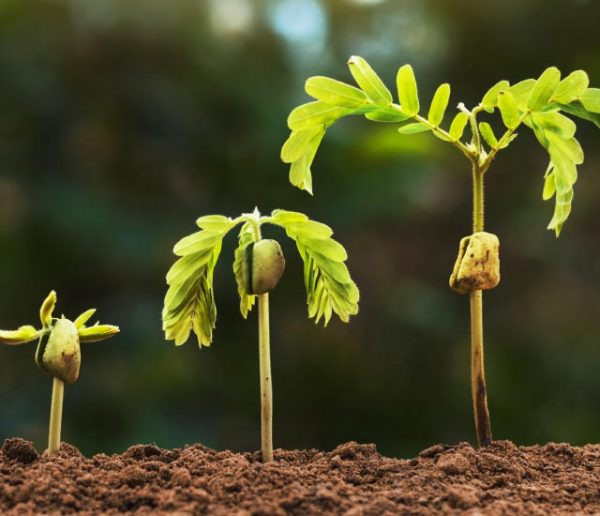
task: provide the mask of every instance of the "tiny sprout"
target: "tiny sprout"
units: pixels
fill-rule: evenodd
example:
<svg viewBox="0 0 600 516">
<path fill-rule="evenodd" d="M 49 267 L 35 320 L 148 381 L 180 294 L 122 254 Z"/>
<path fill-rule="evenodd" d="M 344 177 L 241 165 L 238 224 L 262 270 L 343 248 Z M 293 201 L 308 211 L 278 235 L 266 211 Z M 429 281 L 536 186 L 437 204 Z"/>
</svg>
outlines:
<svg viewBox="0 0 600 516">
<path fill-rule="evenodd" d="M 38 330 L 31 326 L 22 326 L 14 331 L 6 331 L 0 330 L 0 342 L 11 345 L 20 345 L 39 339 L 35 355 L 35 361 L 38 366 L 53 377 L 53 384 L 49 430 L 48 453 L 55 453 L 60 447 L 63 397 L 64 393 L 64 383 L 74 383 L 79 377 L 81 358 L 80 342 L 95 342 L 109 338 L 117 334 L 119 330 L 118 326 L 96 324 L 92 326 L 86 326 L 87 321 L 95 314 L 95 309 L 88 310 L 72 321 L 63 317 L 54 319 L 53 314 L 57 299 L 56 293 L 52 290 L 41 306 L 40 313 L 42 328 Z"/>
<path fill-rule="evenodd" d="M 573 117 L 586 120 L 600 127 L 600 88 L 590 88 L 586 71 L 577 70 L 562 78 L 557 67 L 548 67 L 537 79 L 529 78 L 514 84 L 502 79 L 487 91 L 480 102 L 470 110 L 461 101 L 449 124 L 444 123 L 450 97 L 450 84 L 439 85 L 433 96 L 427 112 L 420 110 L 422 105 L 413 68 L 407 64 L 399 68 L 396 78 L 398 104 L 382 80 L 363 58 L 353 55 L 347 63 L 357 86 L 353 86 L 328 77 L 311 77 L 306 81 L 305 91 L 315 100 L 293 108 L 287 120 L 291 133 L 281 149 L 281 160 L 290 164 L 289 179 L 293 185 L 312 194 L 313 188 L 311 166 L 327 129 L 339 120 L 350 115 L 362 116 L 371 121 L 392 124 L 401 135 L 409 135 L 428 132 L 439 139 L 452 145 L 470 161 L 473 195 L 473 215 L 472 234 L 462 239 L 458 258 L 449 283 L 454 291 L 470 295 L 471 329 L 471 386 L 478 445 L 488 445 L 492 438 L 483 363 L 483 318 L 482 291 L 496 286 L 500 280 L 497 236 L 484 232 L 484 178 L 496 156 L 517 137 L 517 131 L 530 129 L 548 155 L 549 163 L 543 178 L 542 200 L 555 199 L 553 215 L 547 227 L 558 237 L 571 212 L 574 185 L 578 175 L 577 167 L 583 163 L 583 150 L 575 137 L 576 127 Z M 490 123 L 478 118 L 496 113 L 504 128 L 498 135 Z"/>
<path fill-rule="evenodd" d="M 304 264 L 304 277 L 307 294 L 308 316 L 318 322 L 322 319 L 326 326 L 334 311 L 344 323 L 358 312 L 359 291 L 352 279 L 345 264 L 347 257 L 345 248 L 332 238 L 333 231 L 326 225 L 311 220 L 302 213 L 276 210 L 269 216 L 261 216 L 257 210 L 233 219 L 219 215 L 203 216 L 196 221 L 201 230 L 185 237 L 174 246 L 174 253 L 180 257 L 169 270 L 166 277 L 169 288 L 165 298 L 163 312 L 163 328 L 167 340 L 174 340 L 176 345 L 184 345 L 193 330 L 201 347 L 210 345 L 217 314 L 213 289 L 213 272 L 221 251 L 223 238 L 236 225 L 241 224 L 233 265 L 238 291 L 242 316 L 246 318 L 258 297 L 259 355 L 261 401 L 261 447 L 263 462 L 273 461 L 272 426 L 273 408 L 269 324 L 269 294 L 277 285 L 285 269 L 285 261 L 279 242 L 262 238 L 261 227 L 264 223 L 280 226 L 295 243 Z"/>
</svg>

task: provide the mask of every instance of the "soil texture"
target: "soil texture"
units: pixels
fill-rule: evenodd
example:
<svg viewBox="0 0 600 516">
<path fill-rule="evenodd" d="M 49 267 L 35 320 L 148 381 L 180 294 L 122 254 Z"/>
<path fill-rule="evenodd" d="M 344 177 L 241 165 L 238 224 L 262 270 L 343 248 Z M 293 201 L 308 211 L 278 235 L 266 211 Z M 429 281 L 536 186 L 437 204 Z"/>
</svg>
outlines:
<svg viewBox="0 0 600 516">
<path fill-rule="evenodd" d="M 39 454 L 30 442 L 19 439 L 9 439 L 4 442 L 0 455 L 0 514 L 60 513 L 109 514 L 132 512 L 143 514 L 286 515 L 343 514 L 347 516 L 374 515 L 463 513 L 470 514 L 524 514 L 531 515 L 600 513 L 600 445 L 573 447 L 567 444 L 519 447 L 507 441 L 495 441 L 488 448 L 476 450 L 466 443 L 430 447 L 411 460 L 384 457 L 370 444 L 345 443 L 329 452 L 314 450 L 294 451 L 276 450 L 274 463 L 262 464 L 259 453 L 218 452 L 200 445 L 168 450 L 149 445 L 136 445 L 119 455 L 99 454 L 87 459 L 74 447 L 64 443 L 56 455 Z"/>
</svg>

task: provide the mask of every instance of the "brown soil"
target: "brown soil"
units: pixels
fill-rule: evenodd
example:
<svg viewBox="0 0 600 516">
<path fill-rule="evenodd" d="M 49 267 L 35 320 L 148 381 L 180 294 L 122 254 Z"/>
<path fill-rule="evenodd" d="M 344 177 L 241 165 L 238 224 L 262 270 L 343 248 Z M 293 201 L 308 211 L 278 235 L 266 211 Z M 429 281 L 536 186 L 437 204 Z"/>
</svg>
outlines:
<svg viewBox="0 0 600 516">
<path fill-rule="evenodd" d="M 472 514 L 527 514 L 600 513 L 600 445 L 573 447 L 566 444 L 548 444 L 544 446 L 518 447 L 507 441 L 498 441 L 479 451 L 464 443 L 453 446 L 437 445 L 425 450 L 412 460 L 387 458 L 380 455 L 373 444 L 344 443 L 331 452 L 276 450 L 274 463 L 261 464 L 258 453 L 217 452 L 200 445 L 165 451 L 150 445 L 135 445 L 121 455 L 84 457 L 73 447 L 65 443 L 55 456 L 39 455 L 30 442 L 10 438 L 4 442 L 0 456 L 0 513 L 7 514 L 88 512 L 108 514 L 120 512 L 237 515 L 320 514 L 371 515 L 456 513 L 462 511 Z"/>
</svg>

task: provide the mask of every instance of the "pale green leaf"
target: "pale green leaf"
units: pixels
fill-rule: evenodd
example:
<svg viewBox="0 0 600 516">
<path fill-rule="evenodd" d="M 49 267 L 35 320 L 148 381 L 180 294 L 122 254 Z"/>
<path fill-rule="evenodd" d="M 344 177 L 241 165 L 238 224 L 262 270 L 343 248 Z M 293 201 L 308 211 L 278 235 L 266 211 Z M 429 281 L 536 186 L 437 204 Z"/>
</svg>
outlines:
<svg viewBox="0 0 600 516">
<path fill-rule="evenodd" d="M 95 314 L 96 310 L 95 307 L 84 312 L 73 321 L 73 322 L 76 327 L 76 328 L 80 328 L 84 327 L 91 317 Z"/>
<path fill-rule="evenodd" d="M 391 108 L 387 108 L 365 114 L 366 118 L 373 121 L 380 122 L 396 123 L 405 121 L 411 117 L 407 115 L 396 109 Z"/>
<path fill-rule="evenodd" d="M 200 252 L 206 249 L 212 248 L 215 244 L 221 240 L 222 236 L 220 232 L 201 230 L 201 231 L 194 233 L 183 238 L 178 242 L 175 245 L 173 249 L 174 254 L 178 256 L 183 256 Z"/>
<path fill-rule="evenodd" d="M 536 79 L 526 79 L 511 86 L 508 90 L 512 95 L 515 100 L 515 102 L 520 110 L 525 111 L 527 108 L 527 103 L 533 89 L 536 84 Z"/>
<path fill-rule="evenodd" d="M 316 133 L 313 138 L 307 145 L 305 154 L 291 164 L 289 176 L 290 182 L 295 186 L 312 194 L 312 181 L 311 166 L 319 146 L 324 136 L 325 132 L 324 131 Z"/>
<path fill-rule="evenodd" d="M 289 115 L 287 121 L 288 126 L 291 130 L 296 131 L 307 129 L 317 126 L 329 126 L 338 119 L 350 113 L 351 110 L 342 108 L 320 101 L 314 101 L 296 107 Z"/>
<path fill-rule="evenodd" d="M 531 92 L 527 102 L 527 106 L 531 111 L 541 110 L 550 100 L 560 81 L 560 71 L 555 67 L 548 68 L 541 74 Z"/>
<path fill-rule="evenodd" d="M 281 209 L 277 209 L 272 212 L 271 216 L 274 223 L 284 226 L 291 223 L 305 222 L 309 220 L 309 219 L 305 214 L 298 212 L 283 210 Z"/>
<path fill-rule="evenodd" d="M 514 130 L 519 125 L 520 117 L 520 113 L 511 92 L 505 91 L 498 94 L 498 103 L 504 125 L 510 130 Z"/>
<path fill-rule="evenodd" d="M 498 103 L 498 92 L 504 91 L 508 89 L 510 85 L 508 81 L 504 80 L 501 80 L 489 89 L 484 96 L 480 104 L 489 112 L 493 112 L 495 107 L 497 107 Z"/>
<path fill-rule="evenodd" d="M 403 111 L 410 116 L 416 115 L 419 111 L 419 103 L 417 85 L 413 69 L 411 65 L 408 64 L 403 66 L 398 70 L 397 77 L 397 85 L 399 100 Z"/>
<path fill-rule="evenodd" d="M 80 342 L 98 342 L 112 337 L 119 333 L 120 329 L 116 326 L 103 324 L 98 324 L 91 326 L 78 328 L 79 338 Z"/>
<path fill-rule="evenodd" d="M 554 106 L 559 108 L 563 111 L 579 118 L 589 121 L 593 123 L 600 129 L 600 114 L 591 112 L 584 107 L 580 101 L 574 101 L 569 104 L 555 104 Z"/>
<path fill-rule="evenodd" d="M 398 128 L 399 133 L 407 135 L 419 133 L 431 130 L 430 126 L 424 123 L 419 122 L 413 123 L 406 124 Z"/>
<path fill-rule="evenodd" d="M 568 104 L 579 97 L 579 96 L 585 92 L 589 84 L 589 79 L 587 73 L 582 70 L 576 70 L 566 77 L 561 81 L 552 95 L 552 101 L 554 102 Z"/>
<path fill-rule="evenodd" d="M 357 88 L 327 77 L 317 76 L 309 78 L 306 82 L 305 89 L 308 94 L 316 99 L 332 105 L 347 108 L 357 108 L 365 104 L 368 100 L 366 94 Z"/>
<path fill-rule="evenodd" d="M 498 145 L 498 141 L 494 133 L 492 128 L 489 123 L 485 122 L 479 122 L 479 128 L 481 135 L 487 143 L 492 149 L 496 148 Z"/>
<path fill-rule="evenodd" d="M 233 269 L 236 281 L 238 293 L 240 300 L 240 311 L 243 317 L 246 318 L 254 305 L 256 300 L 256 296 L 248 293 L 243 275 L 243 262 L 245 258 L 246 247 L 254 241 L 252 230 L 248 223 L 245 223 L 241 228 L 238 240 L 238 246 L 235 251 L 234 258 Z"/>
<path fill-rule="evenodd" d="M 285 163 L 292 163 L 312 151 L 312 148 L 317 140 L 320 142 L 325 130 L 323 126 L 311 127 L 313 128 L 297 131 L 293 131 L 288 139 L 281 148 L 281 160 Z"/>
<path fill-rule="evenodd" d="M 27 343 L 38 339 L 44 332 L 29 325 L 19 327 L 17 330 L 12 330 L 8 331 L 4 330 L 0 330 L 0 342 L 10 345 L 18 345 Z"/>
<path fill-rule="evenodd" d="M 434 95 L 428 114 L 428 120 L 436 127 L 440 125 L 443 120 L 446 109 L 448 105 L 451 89 L 449 83 L 444 83 L 438 87 Z"/>
<path fill-rule="evenodd" d="M 232 227 L 233 223 L 232 219 L 228 217 L 220 215 L 209 215 L 201 217 L 196 220 L 196 225 L 201 229 L 213 231 L 218 232 L 223 232 L 228 230 Z"/>
<path fill-rule="evenodd" d="M 554 195 L 556 191 L 556 187 L 554 179 L 554 173 L 551 173 L 546 176 L 544 184 L 543 192 L 542 196 L 543 200 L 547 200 L 551 199 Z"/>
<path fill-rule="evenodd" d="M 458 141 L 463 135 L 464 131 L 470 117 L 465 113 L 461 112 L 454 117 L 449 130 L 449 134 L 453 141 Z"/>
<path fill-rule="evenodd" d="M 358 56 L 352 56 L 348 62 L 351 73 L 359 86 L 375 104 L 383 106 L 391 105 L 392 101 L 392 97 L 391 93 L 380 78 L 363 58 Z"/>
<path fill-rule="evenodd" d="M 546 112 L 536 112 L 531 114 L 531 118 L 534 123 L 539 126 L 545 131 L 552 131 L 562 138 L 569 139 L 575 135 L 576 129 L 576 125 L 573 121 L 556 111 L 548 111 Z"/>
<path fill-rule="evenodd" d="M 584 108 L 588 111 L 594 113 L 600 113 L 600 88 L 589 88 L 580 95 L 580 100 Z"/>
<path fill-rule="evenodd" d="M 309 238 L 320 239 L 330 238 L 333 233 L 332 229 L 328 226 L 319 222 L 311 220 L 303 222 L 295 222 L 283 224 L 282 225 L 290 237 L 295 238 L 296 235 L 301 234 L 304 236 Z"/>
<path fill-rule="evenodd" d="M 43 302 L 40 311 L 40 319 L 42 324 L 45 329 L 51 327 L 52 317 L 57 301 L 57 296 L 55 291 L 53 289 L 48 295 Z"/>
</svg>

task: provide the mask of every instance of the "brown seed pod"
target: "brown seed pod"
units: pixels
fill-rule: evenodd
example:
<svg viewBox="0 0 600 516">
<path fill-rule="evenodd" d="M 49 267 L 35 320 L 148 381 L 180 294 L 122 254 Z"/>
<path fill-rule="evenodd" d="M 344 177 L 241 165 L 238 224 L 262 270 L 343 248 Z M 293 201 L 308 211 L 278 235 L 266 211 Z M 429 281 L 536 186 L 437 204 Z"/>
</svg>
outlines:
<svg viewBox="0 0 600 516">
<path fill-rule="evenodd" d="M 49 333 L 41 337 L 36 352 L 35 361 L 38 366 L 53 376 L 67 383 L 73 383 L 78 379 L 79 375 L 81 360 L 80 342 L 77 328 L 73 322 L 67 319 L 62 318 L 57 320 Z"/>
<path fill-rule="evenodd" d="M 499 284 L 500 278 L 499 245 L 499 240 L 496 235 L 485 232 L 477 232 L 460 240 L 458 256 L 449 281 L 450 287 L 455 291 L 462 294 L 477 290 L 485 290 L 494 288 Z"/>
<path fill-rule="evenodd" d="M 245 249 L 245 255 L 242 264 L 242 274 L 245 286 L 248 294 L 258 295 L 266 293 L 274 289 L 278 283 L 285 269 L 285 261 L 281 247 L 277 241 L 269 239 L 264 239 L 257 242 L 248 244 Z"/>
</svg>

